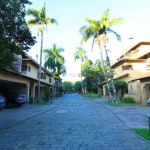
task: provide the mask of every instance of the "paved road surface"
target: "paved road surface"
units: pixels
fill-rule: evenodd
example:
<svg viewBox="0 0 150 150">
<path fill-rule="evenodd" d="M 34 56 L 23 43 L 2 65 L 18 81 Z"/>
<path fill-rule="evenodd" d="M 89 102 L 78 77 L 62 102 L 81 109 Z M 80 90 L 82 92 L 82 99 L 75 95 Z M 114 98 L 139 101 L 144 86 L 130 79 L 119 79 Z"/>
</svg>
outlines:
<svg viewBox="0 0 150 150">
<path fill-rule="evenodd" d="M 107 108 L 103 104 L 94 102 L 82 97 L 77 94 L 67 94 L 69 95 L 64 95 L 56 101 L 53 105 L 53 109 L 47 109 L 47 106 L 43 106 L 41 108 L 46 107 L 46 112 L 26 120 L 19 124 L 6 129 L 0 131 L 0 150 L 5 149 L 12 149 L 21 150 L 26 149 L 33 150 L 37 149 L 44 150 L 50 149 L 49 150 L 95 150 L 150 150 L 150 144 L 144 141 L 130 131 L 128 127 L 122 122 Z M 40 107 L 38 111 L 40 112 Z M 10 120 L 11 123 L 11 117 Z"/>
</svg>

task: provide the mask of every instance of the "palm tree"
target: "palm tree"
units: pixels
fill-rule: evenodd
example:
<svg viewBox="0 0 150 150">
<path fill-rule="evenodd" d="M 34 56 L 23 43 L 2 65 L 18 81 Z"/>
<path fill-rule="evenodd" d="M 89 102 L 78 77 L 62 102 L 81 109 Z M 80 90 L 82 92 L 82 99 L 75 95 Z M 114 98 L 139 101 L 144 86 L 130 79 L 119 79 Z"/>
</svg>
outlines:
<svg viewBox="0 0 150 150">
<path fill-rule="evenodd" d="M 115 31 L 111 30 L 111 26 L 116 24 L 122 22 L 122 19 L 118 18 L 119 19 L 112 19 L 110 22 L 109 17 L 109 10 L 107 10 L 107 11 L 103 13 L 101 19 L 97 21 L 98 20 L 93 20 L 89 18 L 86 18 L 86 20 L 89 24 L 90 25 L 86 25 L 80 28 L 80 32 L 82 36 L 82 42 L 85 42 L 92 37 L 93 37 L 92 50 L 93 48 L 94 42 L 99 46 L 102 63 L 102 66 L 103 72 L 105 76 L 105 79 L 110 98 L 112 101 L 112 96 L 110 90 L 108 82 L 108 79 L 105 68 L 104 67 L 104 61 L 102 51 L 102 49 L 106 49 L 106 46 L 107 38 L 104 37 L 106 36 L 101 36 L 108 33 L 113 33 L 117 38 L 118 40 L 122 39 L 120 37 Z M 117 99 L 116 95 L 116 92 L 115 87 L 114 85 L 113 88 L 114 95 Z"/>
<path fill-rule="evenodd" d="M 54 95 L 54 74 L 56 71 L 56 67 L 58 72 L 59 71 L 58 67 L 60 67 L 60 65 L 64 64 L 64 57 L 61 55 L 59 54 L 62 52 L 64 52 L 64 49 L 56 46 L 56 44 L 54 44 L 53 43 L 52 48 L 44 49 L 44 53 L 46 54 L 45 57 L 45 61 L 44 66 L 47 70 L 47 68 L 52 71 L 53 76 L 52 85 L 52 98 Z"/>
<path fill-rule="evenodd" d="M 80 71 L 82 68 L 82 62 L 87 59 L 86 52 L 82 47 L 77 47 L 77 51 L 74 53 L 74 57 L 75 63 L 77 59 L 78 61 L 78 58 L 81 62 Z M 82 70 L 81 73 L 81 83 L 82 89 L 82 93 L 84 93 L 82 79 Z"/>
<path fill-rule="evenodd" d="M 40 98 L 40 87 L 41 73 L 42 61 L 42 57 L 43 41 L 43 32 L 45 28 L 44 26 L 45 24 L 47 29 L 47 25 L 53 24 L 56 23 L 57 25 L 57 21 L 55 19 L 47 18 L 46 15 L 46 3 L 44 3 L 44 5 L 41 10 L 32 9 L 28 9 L 26 13 L 28 15 L 34 16 L 33 17 L 33 19 L 31 19 L 28 21 L 27 22 L 28 27 L 30 28 L 36 25 L 38 25 L 38 35 L 41 34 L 41 41 L 40 56 L 39 74 L 38 77 L 38 98 L 37 103 L 39 102 Z"/>
</svg>

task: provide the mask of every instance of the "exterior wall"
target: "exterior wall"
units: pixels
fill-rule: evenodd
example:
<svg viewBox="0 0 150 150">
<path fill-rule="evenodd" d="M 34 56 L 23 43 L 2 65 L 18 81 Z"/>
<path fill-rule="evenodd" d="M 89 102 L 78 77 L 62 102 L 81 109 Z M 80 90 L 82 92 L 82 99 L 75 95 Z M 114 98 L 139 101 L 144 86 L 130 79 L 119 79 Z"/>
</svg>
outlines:
<svg viewBox="0 0 150 150">
<path fill-rule="evenodd" d="M 137 58 L 146 53 L 150 51 L 150 45 L 141 45 L 136 49 L 132 50 L 125 53 L 123 54 L 125 55 L 122 57 L 126 58 L 130 58 L 128 57 L 133 58 Z"/>
<path fill-rule="evenodd" d="M 133 64 L 129 63 L 132 65 L 133 69 L 134 70 L 123 70 L 122 72 L 122 67 L 123 65 L 120 66 L 114 69 L 115 75 L 114 74 L 114 79 L 120 76 L 122 76 L 128 73 L 130 75 L 121 79 L 124 80 L 126 82 L 127 82 L 134 79 L 142 77 L 143 75 L 150 72 L 150 70 L 146 70 L 146 63 L 131 63 Z M 127 64 L 126 62 L 124 65 Z"/>
<path fill-rule="evenodd" d="M 24 61 L 23 64 L 24 65 L 31 67 L 30 68 L 30 72 L 28 71 L 22 71 L 22 73 L 32 78 L 37 79 L 38 79 L 37 76 L 38 70 L 39 70 L 38 66 L 37 66 L 31 62 Z M 50 75 L 46 73 L 46 75 L 45 73 L 46 79 L 42 79 L 40 80 L 46 83 L 49 83 L 49 78 L 52 78 L 51 75 Z M 42 71 L 41 69 L 41 73 L 44 73 L 43 69 Z"/>
<path fill-rule="evenodd" d="M 150 70 L 147 70 L 147 68 L 148 62 L 143 63 L 135 62 L 131 63 L 131 61 L 125 61 L 127 62 L 119 66 L 114 69 L 113 69 L 115 73 L 114 78 L 118 79 L 117 78 L 121 77 L 122 78 L 118 80 L 122 80 L 126 82 L 140 78 L 144 76 L 149 76 L 150 74 Z M 138 103 L 142 103 L 142 105 L 147 105 L 147 100 L 150 96 L 150 81 L 144 82 L 140 82 L 138 79 L 137 81 L 130 83 L 128 83 L 128 94 L 124 94 L 124 97 L 129 96 L 134 98 Z M 139 58 L 143 55 L 149 52 L 150 52 L 150 45 L 141 45 L 136 49 L 125 53 L 123 57 L 118 58 L 118 60 L 121 58 Z M 132 65 L 133 70 L 122 70 L 122 66 L 125 65 Z M 127 74 L 127 73 L 130 75 L 123 77 L 123 75 Z M 105 94 L 106 94 L 104 88 L 105 84 L 103 87 L 104 93 Z M 147 54 L 146 59 L 149 58 Z M 150 66 L 150 61 L 149 64 Z"/>
<path fill-rule="evenodd" d="M 128 83 L 128 94 L 124 94 L 123 98 L 124 97 L 125 97 L 129 96 L 134 98 L 137 103 L 142 103 L 141 100 L 142 99 L 141 94 L 141 85 L 140 80 L 137 80 L 137 81 L 130 83 Z"/>
<path fill-rule="evenodd" d="M 137 49 L 139 49 L 138 56 L 140 56 L 148 52 L 150 52 L 150 45 L 142 45 Z"/>
<path fill-rule="evenodd" d="M 0 87 L 4 87 L 9 89 L 12 90 L 17 91 L 21 91 L 27 95 L 27 99 L 30 97 L 28 96 L 32 96 L 34 100 L 37 100 L 37 90 L 38 82 L 37 75 L 39 68 L 37 64 L 26 56 L 19 55 L 18 58 L 20 58 L 21 62 L 19 70 L 18 70 L 21 74 L 22 75 L 12 73 L 14 72 L 0 71 Z M 41 79 L 41 85 L 40 89 L 41 99 L 42 99 L 44 92 L 44 85 L 49 85 L 47 86 L 51 87 L 53 81 L 55 84 L 55 81 L 51 75 L 50 73 L 43 69 L 42 68 L 42 73 L 47 72 L 45 73 L 46 79 Z M 29 66 L 30 68 L 30 73 L 27 69 L 27 71 L 21 71 L 21 67 L 23 66 Z M 18 65 L 16 61 L 14 64 L 14 65 Z M 51 83 L 49 79 L 49 78 L 51 78 Z M 21 59 L 24 58 L 24 60 Z M 24 75 L 26 76 L 23 76 Z"/>
<path fill-rule="evenodd" d="M 30 67 L 30 72 L 28 71 L 22 71 L 23 74 L 25 74 L 30 77 L 37 79 L 37 77 L 38 67 L 34 64 L 30 62 L 25 61 L 24 63 L 24 60 L 22 65 L 25 65 Z"/>
<path fill-rule="evenodd" d="M 145 81 L 147 82 L 141 82 L 141 86 L 142 96 L 142 105 L 146 106 L 147 104 L 147 100 L 150 96 L 150 81 Z"/>
<path fill-rule="evenodd" d="M 2 71 L 1 73 L 0 71 L 0 80 L 3 82 L 0 82 L 1 87 L 4 89 L 6 88 L 7 89 L 13 91 L 20 91 L 26 94 L 28 99 L 29 95 L 29 92 L 28 92 L 30 84 L 30 79 L 23 77 L 19 75 L 17 75 L 7 72 Z"/>
<path fill-rule="evenodd" d="M 20 83 L 27 84 L 28 86 L 29 82 L 29 79 L 26 78 L 19 75 L 15 75 L 11 73 L 4 72 L 0 72 L 0 79 L 4 80 L 9 81 Z"/>
</svg>

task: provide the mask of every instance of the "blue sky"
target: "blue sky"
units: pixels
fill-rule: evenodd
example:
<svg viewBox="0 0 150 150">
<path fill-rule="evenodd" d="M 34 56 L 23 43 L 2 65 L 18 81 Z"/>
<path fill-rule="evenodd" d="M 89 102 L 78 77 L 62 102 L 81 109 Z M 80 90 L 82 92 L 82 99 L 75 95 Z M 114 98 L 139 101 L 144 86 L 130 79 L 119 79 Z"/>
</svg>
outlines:
<svg viewBox="0 0 150 150">
<path fill-rule="evenodd" d="M 111 28 L 121 35 L 122 41 L 118 42 L 114 35 L 109 35 L 108 49 L 112 50 L 109 54 L 111 61 L 115 61 L 122 53 L 124 49 L 125 49 L 130 45 L 134 44 L 140 41 L 150 41 L 150 0 L 138 0 L 134 1 L 128 0 L 104 0 L 106 1 L 98 0 L 54 0 L 46 0 L 46 16 L 51 18 L 55 18 L 58 22 L 58 26 L 56 25 L 52 25 L 48 26 L 47 31 L 44 32 L 44 39 L 43 48 L 49 48 L 55 43 L 60 47 L 62 47 L 66 50 L 63 54 L 65 58 L 66 62 L 65 64 L 67 69 L 67 73 L 63 80 L 68 80 L 72 81 L 81 79 L 77 77 L 80 70 L 80 66 L 79 62 L 74 63 L 73 55 L 76 50 L 76 47 L 80 46 L 81 38 L 82 38 L 79 32 L 79 30 L 82 26 L 87 24 L 85 20 L 87 16 L 88 17 L 97 20 L 101 18 L 102 13 L 108 9 L 110 10 L 110 19 L 115 18 L 122 18 L 124 22 Z M 89 58 L 94 61 L 100 58 L 99 51 L 96 45 L 92 53 L 91 51 L 92 39 L 83 45 L 83 47 L 87 52 Z M 39 56 L 40 48 L 40 37 L 37 37 L 37 42 L 28 53 L 34 58 L 37 53 Z M 45 1 L 41 0 L 40 1 L 34 0 L 30 0 L 33 4 L 27 7 L 27 8 L 41 9 Z M 34 36 L 37 36 L 37 26 L 31 28 L 31 31 Z M 132 36 L 134 40 L 128 40 Z M 27 21 L 29 18 L 27 16 Z"/>
</svg>

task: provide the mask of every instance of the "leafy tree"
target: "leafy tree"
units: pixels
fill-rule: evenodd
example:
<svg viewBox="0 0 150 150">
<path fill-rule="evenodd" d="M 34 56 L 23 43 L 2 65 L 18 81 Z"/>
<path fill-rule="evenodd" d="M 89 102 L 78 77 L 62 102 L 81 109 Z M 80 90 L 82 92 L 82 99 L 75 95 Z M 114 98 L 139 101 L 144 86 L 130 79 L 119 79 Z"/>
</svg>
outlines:
<svg viewBox="0 0 150 150">
<path fill-rule="evenodd" d="M 76 81 L 74 85 L 75 91 L 79 93 L 81 92 L 82 86 L 81 81 Z"/>
<path fill-rule="evenodd" d="M 75 61 L 79 59 L 81 64 L 80 69 L 81 71 L 82 66 L 82 62 L 83 62 L 87 59 L 86 52 L 82 47 L 77 47 L 77 50 L 74 54 L 74 59 Z M 83 88 L 82 79 L 82 70 L 81 73 L 81 80 L 82 94 L 84 92 Z"/>
<path fill-rule="evenodd" d="M 53 74 L 53 80 L 54 78 L 54 73 L 56 72 L 56 68 L 58 69 L 58 73 L 60 71 L 64 71 L 63 74 L 65 71 L 63 69 L 63 65 L 65 61 L 63 56 L 59 54 L 65 51 L 64 50 L 64 49 L 60 47 L 57 47 L 55 43 L 54 45 L 53 43 L 52 48 L 44 49 L 45 56 L 45 60 L 44 67 L 47 69 L 51 70 Z M 54 83 L 53 81 L 52 88 L 52 98 L 54 95 Z M 59 79 L 59 74 L 58 76 L 58 81 Z"/>
<path fill-rule="evenodd" d="M 74 84 L 73 83 L 69 81 L 65 81 L 64 84 L 66 94 L 67 92 L 70 93 L 74 92 Z"/>
<path fill-rule="evenodd" d="M 60 92 L 64 92 L 65 90 L 65 88 L 63 84 L 59 84 L 59 90 Z"/>
<path fill-rule="evenodd" d="M 48 85 L 45 85 L 44 87 L 44 91 L 43 100 L 44 102 L 48 102 L 49 100 L 50 93 Z"/>
<path fill-rule="evenodd" d="M 44 26 L 45 24 L 47 28 L 47 25 L 53 24 L 57 24 L 57 21 L 55 19 L 46 17 L 46 3 L 44 3 L 44 5 L 41 9 L 41 10 L 32 9 L 28 9 L 26 13 L 28 15 L 34 16 L 33 17 L 33 19 L 28 20 L 27 23 L 29 27 L 30 28 L 36 25 L 38 25 L 38 35 L 41 34 L 41 42 L 40 57 L 39 73 L 38 86 L 38 99 L 37 103 L 40 99 L 40 83 L 41 77 L 40 79 L 41 75 L 42 59 L 43 42 L 43 32 L 45 28 Z"/>
<path fill-rule="evenodd" d="M 109 86 L 108 81 L 108 79 L 105 68 L 104 67 L 104 61 L 102 51 L 102 49 L 106 49 L 106 40 L 107 42 L 106 34 L 110 32 L 116 35 L 117 39 L 120 40 L 120 36 L 115 32 L 112 29 L 111 31 L 111 26 L 116 24 L 122 22 L 122 19 L 118 18 L 119 19 L 112 19 L 110 22 L 109 17 L 109 10 L 107 10 L 107 11 L 103 13 L 101 19 L 99 20 L 95 20 L 88 18 L 86 18 L 86 21 L 90 24 L 85 26 L 81 27 L 80 32 L 82 34 L 83 38 L 82 37 L 82 42 L 86 42 L 89 38 L 93 37 L 93 41 L 92 48 L 93 49 L 94 42 L 99 46 L 102 63 L 102 66 L 103 72 L 105 76 L 105 80 L 107 85 L 107 87 L 109 94 L 111 100 L 112 98 L 112 97 Z M 114 95 L 116 95 L 116 90 L 112 80 L 112 82 Z"/>
<path fill-rule="evenodd" d="M 95 93 L 97 92 L 103 94 L 101 93 L 102 89 L 102 84 L 101 84 L 104 80 L 104 75 L 102 71 L 101 63 L 98 59 L 94 64 L 91 60 L 87 59 L 82 65 L 82 72 L 85 78 L 83 81 L 84 85 L 85 87 L 86 85 L 87 91 L 95 92 Z"/>
<path fill-rule="evenodd" d="M 59 88 L 60 90 L 59 86 L 60 84 L 59 85 L 60 79 L 60 77 L 59 76 L 62 75 L 64 76 L 66 73 L 66 68 L 63 62 L 63 64 L 58 63 L 56 64 L 58 71 L 57 69 L 58 75 L 58 93 L 59 95 Z"/>
<path fill-rule="evenodd" d="M 26 4 L 30 5 L 32 3 L 28 0 L 0 0 L 0 55 L 0 68 L 6 69 L 10 69 L 14 70 L 16 68 L 13 66 L 13 62 L 16 60 L 15 55 L 16 54 L 17 55 L 22 54 L 23 51 L 28 51 L 35 43 L 35 37 L 32 37 L 25 20 L 25 6 Z"/>
<path fill-rule="evenodd" d="M 118 101 L 120 99 L 119 96 L 120 96 L 119 93 L 124 90 L 126 90 L 128 85 L 127 84 L 125 81 L 119 80 L 118 80 L 114 81 L 114 83 L 117 91 Z M 112 89 L 112 84 L 110 86 Z"/>
</svg>

